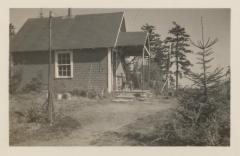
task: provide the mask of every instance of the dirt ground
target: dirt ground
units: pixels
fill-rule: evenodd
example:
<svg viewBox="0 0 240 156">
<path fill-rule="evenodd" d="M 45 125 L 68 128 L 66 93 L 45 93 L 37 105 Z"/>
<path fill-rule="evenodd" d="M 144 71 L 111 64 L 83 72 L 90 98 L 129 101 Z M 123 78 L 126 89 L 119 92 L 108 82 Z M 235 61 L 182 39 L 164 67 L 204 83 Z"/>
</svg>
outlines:
<svg viewBox="0 0 240 156">
<path fill-rule="evenodd" d="M 151 125 L 150 121 L 146 119 L 157 114 L 161 114 L 172 108 L 176 107 L 176 101 L 173 99 L 165 99 L 162 97 L 155 97 L 150 99 L 146 101 L 137 101 L 121 103 L 112 102 L 111 99 L 105 99 L 99 100 L 95 99 L 91 99 L 80 97 L 75 97 L 70 100 L 64 100 L 58 101 L 55 105 L 55 110 L 61 114 L 77 121 L 81 126 L 78 128 L 72 129 L 67 135 L 63 134 L 55 134 L 59 137 L 51 137 L 51 134 L 47 137 L 28 137 L 17 143 L 13 143 L 13 145 L 28 146 L 87 146 L 91 145 L 95 146 L 123 145 L 128 145 L 122 138 L 117 136 L 120 134 L 132 131 L 147 130 L 151 130 Z M 18 110 L 23 109 L 21 105 L 28 105 L 25 103 L 30 103 L 28 96 L 25 96 L 25 98 L 22 96 L 20 101 L 19 98 L 15 98 L 15 100 L 10 100 L 10 110 L 13 109 Z M 34 133 L 32 134 L 41 136 L 46 134 L 40 134 L 40 131 L 38 134 Z M 13 135 L 22 135 L 17 132 Z M 11 135 L 10 138 L 11 141 Z"/>
</svg>

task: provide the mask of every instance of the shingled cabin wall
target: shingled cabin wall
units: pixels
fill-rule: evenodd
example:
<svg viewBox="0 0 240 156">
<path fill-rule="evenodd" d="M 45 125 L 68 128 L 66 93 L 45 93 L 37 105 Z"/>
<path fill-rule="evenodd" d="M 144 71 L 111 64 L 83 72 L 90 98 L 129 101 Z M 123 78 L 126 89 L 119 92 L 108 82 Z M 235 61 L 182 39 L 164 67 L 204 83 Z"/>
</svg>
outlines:
<svg viewBox="0 0 240 156">
<path fill-rule="evenodd" d="M 88 88 L 93 89 L 99 92 L 103 90 L 107 91 L 107 48 L 100 48 L 96 49 L 73 50 L 73 78 L 55 78 L 54 51 L 52 57 L 52 74 L 54 81 L 54 89 L 56 93 L 69 92 L 75 90 L 87 90 Z M 17 71 L 21 70 L 22 74 L 22 79 L 20 88 L 22 88 L 27 84 L 35 77 L 39 78 L 43 83 L 43 88 L 46 89 L 48 81 L 48 52 L 18 52 L 13 54 L 13 65 L 14 63 L 13 71 Z M 90 69 L 92 65 L 92 69 Z"/>
</svg>

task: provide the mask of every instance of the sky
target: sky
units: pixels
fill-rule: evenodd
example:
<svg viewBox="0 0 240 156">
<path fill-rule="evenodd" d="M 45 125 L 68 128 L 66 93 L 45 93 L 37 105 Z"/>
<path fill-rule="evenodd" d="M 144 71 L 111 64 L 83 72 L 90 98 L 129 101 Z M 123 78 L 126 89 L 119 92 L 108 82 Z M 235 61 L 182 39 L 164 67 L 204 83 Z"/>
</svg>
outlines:
<svg viewBox="0 0 240 156">
<path fill-rule="evenodd" d="M 186 31 L 190 36 L 193 41 L 201 40 L 201 16 L 203 17 L 204 31 L 205 36 L 206 40 L 209 37 L 213 39 L 217 38 L 218 42 L 214 45 L 213 50 L 215 53 L 211 56 L 215 57 L 212 63 L 212 70 L 217 67 L 222 67 L 224 68 L 230 65 L 230 9 L 159 9 L 143 9 L 145 8 L 137 9 L 105 9 L 101 8 L 95 9 L 82 9 L 72 8 L 72 15 L 84 14 L 99 13 L 115 12 L 124 11 L 125 22 L 127 31 L 140 31 L 141 26 L 147 23 L 156 27 L 156 32 L 160 34 L 162 39 L 170 35 L 168 32 L 173 26 L 172 22 L 174 21 L 178 24 L 186 29 Z M 25 21 L 29 18 L 35 18 L 39 17 L 40 11 L 41 9 L 37 8 L 27 9 L 12 8 L 10 11 L 10 21 L 16 28 L 16 32 L 21 28 Z M 49 10 L 53 10 L 53 16 L 63 16 L 67 15 L 68 9 L 66 8 L 57 9 L 55 8 L 48 8 L 48 9 L 42 8 L 43 16 L 48 17 L 49 13 Z M 197 63 L 196 62 L 196 54 L 189 54 L 188 57 L 193 64 Z M 187 85 L 191 84 L 187 79 L 183 79 L 179 81 L 183 85 Z M 197 64 L 192 67 L 193 71 L 199 72 L 200 68 Z M 199 51 L 191 45 L 191 48 L 195 53 Z"/>
</svg>

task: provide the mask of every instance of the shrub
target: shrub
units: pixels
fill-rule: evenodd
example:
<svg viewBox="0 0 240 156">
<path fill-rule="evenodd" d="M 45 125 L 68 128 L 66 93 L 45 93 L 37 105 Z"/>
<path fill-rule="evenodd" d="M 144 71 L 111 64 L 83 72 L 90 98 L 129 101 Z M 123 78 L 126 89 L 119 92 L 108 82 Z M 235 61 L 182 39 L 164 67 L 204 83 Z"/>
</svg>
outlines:
<svg viewBox="0 0 240 156">
<path fill-rule="evenodd" d="M 34 102 L 32 102 L 32 104 L 31 108 L 26 111 L 26 115 L 25 115 L 27 122 L 31 123 L 33 122 L 37 123 L 42 122 L 46 122 L 48 120 L 47 116 L 48 118 L 47 114 L 47 110 L 44 109 L 44 105 L 39 104 Z"/>
<path fill-rule="evenodd" d="M 31 83 L 26 84 L 24 88 L 23 87 L 23 92 L 28 93 L 32 91 L 39 92 L 41 91 L 42 85 L 42 80 L 41 82 L 40 78 L 35 77 L 29 82 Z"/>
<path fill-rule="evenodd" d="M 98 94 L 97 94 L 96 90 L 93 89 L 87 92 L 87 97 L 91 99 L 94 98 L 96 98 Z"/>
<path fill-rule="evenodd" d="M 75 96 L 79 96 L 86 97 L 87 96 L 87 92 L 85 90 L 81 90 L 75 89 L 70 93 Z"/>
<path fill-rule="evenodd" d="M 68 95 L 64 93 L 62 96 L 62 99 L 68 99 Z"/>
<path fill-rule="evenodd" d="M 178 93 L 179 106 L 176 110 L 174 127 L 176 132 L 180 139 L 185 141 L 188 145 L 220 145 L 224 144 L 225 145 L 229 145 L 229 142 L 225 142 L 227 137 L 229 140 L 230 127 L 230 118 L 229 105 L 230 104 L 227 100 L 226 102 L 227 96 L 221 96 L 216 91 L 215 94 L 209 95 L 208 101 L 204 101 L 205 99 L 204 97 L 198 89 L 187 89 Z M 223 116 L 223 111 L 225 113 Z"/>
</svg>

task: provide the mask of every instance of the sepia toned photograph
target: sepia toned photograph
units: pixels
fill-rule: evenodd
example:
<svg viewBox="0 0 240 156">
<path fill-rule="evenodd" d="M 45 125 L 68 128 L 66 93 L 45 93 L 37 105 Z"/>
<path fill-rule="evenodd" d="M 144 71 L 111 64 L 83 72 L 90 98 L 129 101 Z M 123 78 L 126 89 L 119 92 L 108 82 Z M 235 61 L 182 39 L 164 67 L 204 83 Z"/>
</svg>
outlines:
<svg viewBox="0 0 240 156">
<path fill-rule="evenodd" d="M 9 146 L 16 146 L 225 146 L 230 147 L 230 96 L 231 73 L 230 60 L 230 32 L 231 8 L 207 8 L 203 9 L 191 8 L 182 9 L 144 8 L 115 9 L 110 8 L 9 8 Z"/>
</svg>

